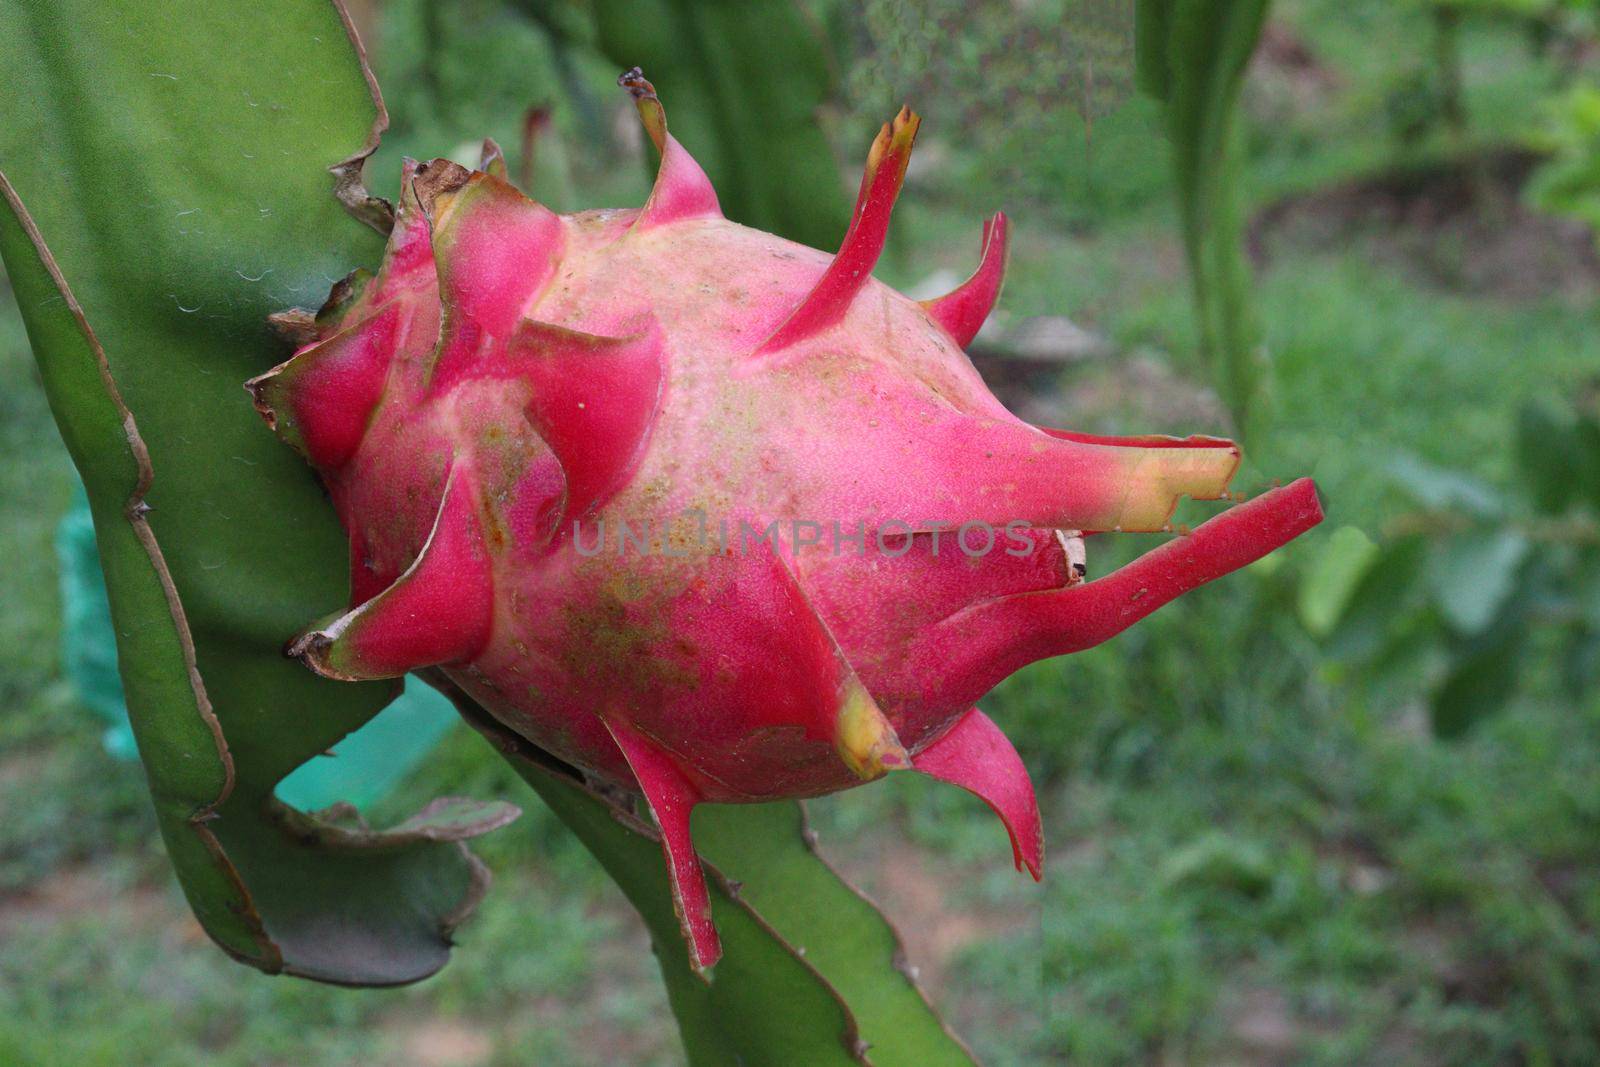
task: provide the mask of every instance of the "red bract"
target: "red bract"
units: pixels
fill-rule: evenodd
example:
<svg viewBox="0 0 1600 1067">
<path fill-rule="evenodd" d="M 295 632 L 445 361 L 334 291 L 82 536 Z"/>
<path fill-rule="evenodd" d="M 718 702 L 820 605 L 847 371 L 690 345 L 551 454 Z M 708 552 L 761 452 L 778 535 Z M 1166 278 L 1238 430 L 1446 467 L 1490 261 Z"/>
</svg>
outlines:
<svg viewBox="0 0 1600 1067">
<path fill-rule="evenodd" d="M 500 165 L 473 172 L 444 160 L 406 166 L 395 226 L 380 273 L 343 282 L 316 319 L 314 341 L 249 385 L 266 420 L 320 471 L 351 539 L 351 610 L 299 637 L 291 650 L 323 675 L 364 680 L 437 666 L 505 726 L 594 777 L 642 793 L 659 824 L 693 963 L 706 968 L 721 954 L 688 825 L 695 804 L 824 795 L 906 767 L 980 795 L 1005 821 L 1018 865 L 1040 876 L 1042 841 L 1033 790 L 1014 748 L 972 702 L 1025 663 L 1101 643 L 1181 593 L 1257 559 L 1321 520 L 1314 486 L 1303 480 L 1239 505 L 1105 578 L 1083 580 L 1083 534 L 1102 531 L 1163 531 L 1179 498 L 1224 499 L 1240 456 L 1232 442 L 1214 438 L 1099 438 L 1025 425 L 999 405 L 962 352 L 998 297 L 1008 234 L 1002 214 L 985 225 L 979 269 L 951 295 L 919 305 L 872 279 L 919 121 L 903 110 L 873 143 L 851 224 L 834 257 L 724 220 L 706 175 L 668 131 L 654 90 L 636 72 L 624 77 L 662 160 L 644 209 L 555 214 L 507 185 Z"/>
</svg>

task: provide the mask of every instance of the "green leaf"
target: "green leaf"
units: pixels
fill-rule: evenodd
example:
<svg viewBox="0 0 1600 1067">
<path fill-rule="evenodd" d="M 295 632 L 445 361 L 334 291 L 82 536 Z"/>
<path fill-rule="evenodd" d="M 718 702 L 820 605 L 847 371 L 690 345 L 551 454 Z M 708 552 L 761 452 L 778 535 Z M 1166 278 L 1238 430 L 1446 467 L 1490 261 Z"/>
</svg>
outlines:
<svg viewBox="0 0 1600 1067">
<path fill-rule="evenodd" d="M 1592 548 L 1580 554 L 1573 568 L 1570 591 L 1583 623 L 1600 631 L 1600 549 Z"/>
<path fill-rule="evenodd" d="M 1449 540 L 1435 556 L 1430 567 L 1430 583 L 1433 597 L 1446 621 L 1458 632 L 1467 635 L 1479 634 L 1493 624 L 1512 591 L 1518 570 L 1531 548 L 1527 538 L 1511 529 L 1463 532 Z"/>
<path fill-rule="evenodd" d="M 1328 639 L 1326 647 L 1330 657 L 1345 660 L 1360 660 L 1378 654 L 1390 637 L 1404 629 L 1398 625 L 1401 616 L 1410 611 L 1418 597 L 1427 561 L 1427 544 L 1421 537 L 1410 537 L 1384 546 L 1381 555 L 1368 569 L 1347 602 L 1345 610 Z"/>
<path fill-rule="evenodd" d="M 1238 153 L 1233 143 L 1235 114 L 1244 72 L 1263 26 L 1270 0 L 1138 0 L 1136 15 L 1136 63 L 1141 86 L 1165 104 L 1167 131 L 1171 142 L 1185 248 L 1189 263 L 1202 352 L 1216 389 L 1232 414 L 1237 431 L 1246 437 L 1251 417 L 1257 415 L 1266 389 L 1266 357 L 1254 306 L 1249 266 L 1244 256 L 1238 200 Z"/>
<path fill-rule="evenodd" d="M 1600 511 L 1600 421 L 1593 413 L 1584 412 L 1579 415 L 1575 430 L 1576 440 L 1574 476 L 1581 497 L 1591 509 Z"/>
<path fill-rule="evenodd" d="M 286 357 L 286 347 L 267 332 L 266 315 L 291 305 L 315 305 L 352 265 L 377 259 L 379 236 L 346 216 L 333 197 L 329 167 L 369 149 L 383 120 L 337 8 L 317 0 L 201 4 L 153 0 L 131 7 L 84 0 L 25 0 L 0 7 L 0 63 L 6 71 L 7 120 L 0 128 L 0 169 L 8 180 L 0 243 L 58 423 L 87 487 L 105 564 L 124 687 L 162 832 L 185 892 L 206 930 L 232 954 L 263 969 L 349 983 L 387 984 L 423 978 L 446 961 L 450 930 L 483 890 L 486 876 L 457 840 L 506 819 L 505 807 L 388 836 L 291 812 L 272 799 L 276 782 L 376 714 L 398 687 L 324 682 L 280 654 L 286 638 L 345 599 L 345 540 L 310 471 L 261 426 L 240 383 Z M 347 186 L 352 204 L 373 208 Z"/>
<path fill-rule="evenodd" d="M 1443 680 L 1432 691 L 1428 705 L 1434 735 L 1442 739 L 1454 739 L 1464 735 L 1480 722 L 1502 711 L 1516 694 L 1524 660 L 1528 654 L 1534 612 L 1538 610 L 1539 597 L 1535 582 L 1517 587 L 1495 613 L 1491 624 L 1469 639 L 1450 642 L 1451 662 Z"/>
<path fill-rule="evenodd" d="M 1333 532 L 1313 561 L 1298 590 L 1297 608 L 1303 625 L 1315 636 L 1325 637 L 1332 632 L 1363 577 L 1380 556 L 1379 548 L 1358 527 L 1344 526 Z"/>
<path fill-rule="evenodd" d="M 674 135 L 689 148 L 710 177 L 728 218 L 822 249 L 837 249 L 847 224 L 849 208 L 831 150 L 817 116 L 834 82 L 823 38 L 793 0 L 746 0 L 706 3 L 695 0 L 592 0 L 599 49 L 622 68 L 640 65 L 665 101 Z"/>
<path fill-rule="evenodd" d="M 1458 739 L 1479 722 L 1501 711 L 1515 693 L 1522 652 L 1522 640 L 1514 639 L 1502 645 L 1478 647 L 1454 662 L 1445 678 L 1432 695 L 1429 707 L 1433 734 L 1442 739 Z"/>
<path fill-rule="evenodd" d="M 1573 497 L 1577 486 L 1574 459 L 1578 446 L 1573 420 L 1551 406 L 1540 403 L 1530 403 L 1522 408 L 1518 416 L 1516 448 L 1518 466 L 1534 505 L 1541 513 L 1554 514 L 1562 512 Z"/>
<path fill-rule="evenodd" d="M 1158 882 L 1165 890 L 1210 893 L 1230 893 L 1249 898 L 1260 898 L 1270 890 L 1274 871 L 1272 858 L 1259 843 L 1211 829 L 1178 848 L 1163 859 L 1158 872 Z"/>
<path fill-rule="evenodd" d="M 1593 630 L 1588 627 L 1579 627 L 1566 637 L 1566 647 L 1562 652 L 1562 683 L 1571 699 L 1579 701 L 1595 690 L 1595 683 L 1600 680 L 1600 630 Z"/>
<path fill-rule="evenodd" d="M 878 910 L 816 856 L 800 803 L 746 805 L 705 805 L 695 809 L 694 840 L 704 860 L 724 956 L 706 979 L 691 971 L 655 827 L 578 782 L 572 772 L 498 725 L 448 680 L 430 671 L 429 679 L 447 694 L 597 858 L 645 920 L 692 1065 L 820 1065 L 870 1062 L 879 1067 L 938 1067 L 973 1064 L 969 1051 L 945 1028 L 903 967 L 900 939 Z"/>
<path fill-rule="evenodd" d="M 1600 630 L 1582 627 L 1571 634 L 1562 658 L 1562 681 L 1570 697 L 1576 701 L 1595 691 L 1596 682 L 1600 682 Z"/>
<path fill-rule="evenodd" d="M 1437 467 L 1405 452 L 1397 452 L 1386 463 L 1384 468 L 1395 484 L 1425 508 L 1438 511 L 1458 511 L 1479 519 L 1498 519 L 1504 512 L 1503 502 L 1497 491 L 1485 481 L 1463 472 Z"/>
</svg>

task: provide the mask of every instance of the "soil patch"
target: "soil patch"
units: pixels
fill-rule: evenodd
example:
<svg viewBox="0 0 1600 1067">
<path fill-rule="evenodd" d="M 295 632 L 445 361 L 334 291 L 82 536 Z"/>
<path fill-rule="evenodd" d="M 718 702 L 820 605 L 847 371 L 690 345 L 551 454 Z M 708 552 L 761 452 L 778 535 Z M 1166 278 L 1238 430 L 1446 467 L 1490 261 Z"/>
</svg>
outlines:
<svg viewBox="0 0 1600 1067">
<path fill-rule="evenodd" d="M 1360 178 L 1277 202 L 1255 215 L 1246 238 L 1257 268 L 1269 269 L 1275 261 L 1320 248 L 1355 248 L 1378 264 L 1397 267 L 1429 287 L 1512 303 L 1551 298 L 1590 299 L 1600 287 L 1600 262 L 1593 233 L 1581 222 L 1544 215 L 1524 204 L 1521 191 L 1541 157 L 1522 149 L 1499 149 L 1436 165 Z"/>
</svg>

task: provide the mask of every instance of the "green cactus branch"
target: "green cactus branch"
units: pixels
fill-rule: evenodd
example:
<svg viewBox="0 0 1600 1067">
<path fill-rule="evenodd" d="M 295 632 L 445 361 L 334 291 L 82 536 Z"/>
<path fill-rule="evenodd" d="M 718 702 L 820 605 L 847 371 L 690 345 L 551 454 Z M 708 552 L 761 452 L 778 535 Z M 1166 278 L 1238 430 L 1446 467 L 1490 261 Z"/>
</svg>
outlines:
<svg viewBox="0 0 1600 1067">
<path fill-rule="evenodd" d="M 1262 409 L 1269 401 L 1269 366 L 1252 294 L 1251 271 L 1244 252 L 1239 187 L 1240 178 L 1236 109 L 1245 71 L 1266 19 L 1271 0 L 1138 0 L 1134 27 L 1138 86 L 1163 104 L 1173 160 L 1184 246 L 1189 267 L 1201 354 L 1213 384 L 1230 413 L 1237 434 L 1248 441 L 1266 418 Z"/>
<path fill-rule="evenodd" d="M 450 929 L 482 891 L 486 873 L 455 840 L 505 821 L 514 811 L 501 803 L 457 809 L 458 820 L 388 837 L 290 812 L 272 798 L 277 781 L 377 713 L 394 687 L 332 687 L 307 678 L 278 653 L 272 622 L 320 601 L 326 584 L 341 585 L 336 538 L 315 486 L 248 433 L 234 378 L 240 369 L 272 363 L 277 347 L 262 317 L 290 292 L 314 290 L 338 258 L 362 258 L 369 238 L 344 218 L 319 157 L 355 171 L 350 145 L 374 146 L 383 120 L 338 9 L 315 4 L 271 14 L 213 10 L 199 19 L 183 5 L 152 5 L 141 12 L 145 32 L 130 38 L 122 15 L 93 5 L 20 4 L 0 15 L 15 99 L 0 150 L 8 191 L 5 257 L 52 403 L 90 494 L 106 570 L 130 712 L 169 852 L 201 924 L 228 952 L 260 968 L 351 984 L 394 984 L 429 975 L 447 958 Z M 284 730 L 273 709 L 297 709 L 295 729 Z"/>
</svg>

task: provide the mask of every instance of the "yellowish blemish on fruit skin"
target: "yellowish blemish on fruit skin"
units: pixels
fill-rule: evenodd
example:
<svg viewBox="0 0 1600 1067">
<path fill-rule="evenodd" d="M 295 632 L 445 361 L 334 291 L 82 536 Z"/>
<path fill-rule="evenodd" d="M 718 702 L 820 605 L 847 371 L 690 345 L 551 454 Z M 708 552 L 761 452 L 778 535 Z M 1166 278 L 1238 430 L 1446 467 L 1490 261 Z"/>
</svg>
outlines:
<svg viewBox="0 0 1600 1067">
<path fill-rule="evenodd" d="M 641 517 L 640 512 L 647 515 L 653 512 L 670 498 L 672 487 L 670 479 L 663 473 L 642 483 L 635 492 L 635 500 L 638 510 L 630 517 L 636 521 Z"/>
<path fill-rule="evenodd" d="M 640 575 L 630 570 L 618 570 L 608 577 L 602 587 L 605 594 L 619 603 L 626 604 L 637 602 L 650 594 L 652 586 Z"/>
<path fill-rule="evenodd" d="M 694 646 L 686 647 L 668 631 L 664 617 L 644 619 L 629 611 L 627 602 L 610 594 L 609 590 L 597 590 L 594 604 L 586 606 L 565 605 L 562 612 L 566 632 L 558 651 L 559 662 L 569 676 L 576 678 L 608 677 L 620 700 L 646 694 L 659 694 L 667 690 L 693 688 L 698 676 L 683 663 L 693 662 Z"/>
<path fill-rule="evenodd" d="M 863 780 L 877 779 L 892 770 L 909 768 L 911 760 L 891 725 L 857 678 L 853 677 L 847 682 L 836 720 L 836 747 L 842 759 L 852 772 Z"/>
</svg>

